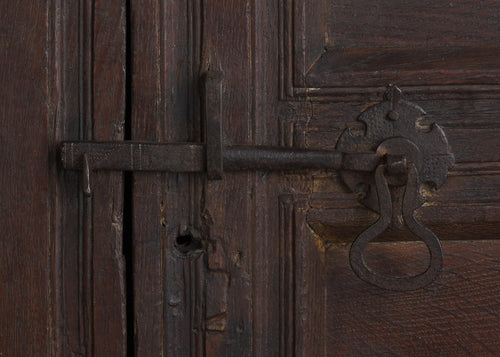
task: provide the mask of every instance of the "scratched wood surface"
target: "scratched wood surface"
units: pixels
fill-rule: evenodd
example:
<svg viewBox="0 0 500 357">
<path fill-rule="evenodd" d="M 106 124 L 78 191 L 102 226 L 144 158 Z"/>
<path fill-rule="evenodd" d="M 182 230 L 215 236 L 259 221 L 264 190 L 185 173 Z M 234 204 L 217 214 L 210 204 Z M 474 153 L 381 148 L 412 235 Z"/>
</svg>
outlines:
<svg viewBox="0 0 500 357">
<path fill-rule="evenodd" d="M 2 3 L 0 44 L 2 96 L 0 215 L 0 355 L 19 356 L 372 356 L 491 356 L 500 354 L 498 318 L 500 312 L 498 267 L 500 223 L 499 59 L 500 8 L 496 1 L 324 1 L 320 0 L 230 1 L 77 0 L 24 1 Z M 437 191 L 424 186 L 425 203 L 415 216 L 442 237 L 446 266 L 436 282 L 421 290 L 407 293 L 388 292 L 368 285 L 353 275 L 348 260 L 349 243 L 378 216 L 360 205 L 342 183 L 337 173 L 325 171 L 281 173 L 253 172 L 225 173 L 222 181 L 208 181 L 204 175 L 100 172 L 92 176 L 93 197 L 84 198 L 78 172 L 63 172 L 57 163 L 57 144 L 62 140 L 146 140 L 156 142 L 203 142 L 206 133 L 200 117 L 201 74 L 209 70 L 222 71 L 223 135 L 224 144 L 282 145 L 290 147 L 332 149 L 347 126 L 361 136 L 365 127 L 355 120 L 361 111 L 381 100 L 387 83 L 401 85 L 407 97 L 428 112 L 417 124 L 424 131 L 435 121 L 443 127 L 457 161 L 444 186 Z M 412 274 L 425 268 L 426 248 L 405 231 L 391 230 L 366 251 L 370 266 L 389 274 Z"/>
<path fill-rule="evenodd" d="M 207 70 L 223 71 L 223 137 L 226 144 L 278 144 L 305 148 L 334 148 L 338 137 L 347 126 L 362 134 L 363 126 L 354 119 L 368 106 L 382 99 L 385 85 L 394 80 L 421 87 L 407 87 L 408 99 L 418 102 L 429 114 L 419 124 L 425 131 L 434 120 L 445 128 L 458 164 L 439 192 L 425 188 L 427 202 L 416 216 L 446 240 L 448 269 L 461 275 L 453 255 L 468 245 L 471 238 L 495 240 L 498 232 L 498 93 L 478 84 L 496 83 L 498 50 L 490 41 L 491 29 L 474 28 L 474 39 L 466 41 L 469 22 L 453 38 L 453 45 L 439 50 L 419 34 L 388 49 L 382 41 L 392 41 L 388 36 L 379 43 L 355 43 L 357 34 L 352 32 L 353 45 L 347 47 L 345 55 L 335 46 L 335 37 L 325 51 L 325 28 L 334 27 L 329 16 L 334 11 L 326 1 L 238 2 L 216 1 L 188 5 L 157 4 L 149 1 L 131 1 L 131 140 L 200 141 L 204 139 L 203 124 L 199 120 L 200 74 Z M 359 351 L 369 354 L 388 344 L 382 323 L 364 331 L 355 331 L 346 350 L 338 334 L 348 334 L 366 311 L 359 309 L 358 321 L 349 314 L 344 323 L 334 317 L 351 301 L 363 301 L 362 293 L 373 289 L 354 277 L 345 258 L 346 244 L 378 217 L 358 204 L 333 172 L 296 173 L 291 175 L 269 173 L 226 173 L 222 181 L 206 181 L 196 175 L 133 174 L 132 192 L 133 207 L 132 266 L 133 311 L 127 316 L 135 321 L 129 327 L 134 329 L 133 349 L 138 356 L 161 353 L 204 354 L 209 355 L 357 355 Z M 385 351 L 423 355 L 441 350 L 466 356 L 467 351 L 449 347 L 466 340 L 473 352 L 488 353 L 498 347 L 490 339 L 497 332 L 481 304 L 486 289 L 476 297 L 459 278 L 434 287 L 439 297 L 425 295 L 426 292 L 396 294 L 379 292 L 397 300 L 395 316 L 386 311 L 387 325 L 408 321 L 404 332 Z M 469 335 L 432 335 L 420 326 L 443 318 L 451 332 L 461 325 L 433 309 L 433 315 L 416 303 L 423 293 L 429 303 L 454 306 L 454 299 L 477 301 L 478 309 L 468 313 L 487 319 L 488 328 L 478 329 L 478 345 Z M 419 243 L 384 243 L 382 252 L 368 260 L 382 269 L 389 267 L 394 272 L 394 261 L 387 258 L 410 252 L 412 264 L 406 264 L 408 275 L 425 264 L 425 251 L 419 250 Z M 178 250 L 178 238 L 185 242 L 199 235 L 204 240 L 204 253 L 184 256 Z M 433 349 L 408 341 L 410 330 L 432 339 Z M 474 269 L 485 269 L 480 275 L 493 274 L 494 263 L 479 261 L 465 269 L 474 276 Z M 426 21 L 431 26 L 437 22 L 424 19 L 421 4 L 415 9 L 415 23 L 407 24 L 410 29 Z M 383 238 L 398 241 L 415 239 L 405 232 L 391 232 Z M 461 16 L 470 2 L 460 2 L 461 8 L 449 14 L 452 20 Z M 493 278 L 488 280 L 488 289 L 498 286 Z M 358 65 L 343 65 L 359 56 Z M 302 95 L 319 91 L 317 99 Z M 415 320 L 410 313 L 421 314 L 422 320 Z M 377 299 L 366 305 L 375 310 Z M 392 35 L 409 34 L 408 28 Z M 472 246 L 487 250 L 491 248 L 480 244 Z M 366 346 L 360 341 L 368 335 Z M 496 13 L 487 15 L 495 21 Z"/>
<path fill-rule="evenodd" d="M 83 201 L 78 173 L 61 171 L 58 162 L 58 145 L 61 140 L 95 139 L 100 140 L 119 140 L 123 138 L 125 99 L 125 2 L 110 3 L 98 1 L 34 1 L 2 4 L 1 68 L 2 90 L 2 204 L 1 225 L 2 235 L 2 278 L 0 318 L 0 355 L 17 356 L 124 355 L 126 346 L 124 263 L 122 257 L 121 216 L 123 196 L 120 173 L 97 174 L 92 180 L 95 197 Z"/>
<path fill-rule="evenodd" d="M 135 173 L 130 177 L 129 196 L 131 203 L 132 233 L 129 237 L 130 261 L 128 317 L 131 336 L 129 343 L 129 354 L 140 356 L 177 355 L 188 356 L 202 350 L 201 302 L 203 278 L 202 257 L 198 255 L 188 258 L 176 250 L 177 237 L 186 237 L 178 242 L 190 245 L 188 241 L 200 228 L 199 202 L 200 178 L 186 174 L 170 175 L 158 173 Z M 193 78 L 198 72 L 199 48 L 200 6 L 199 1 L 179 2 L 162 2 L 146 0 L 132 0 L 129 7 L 131 76 L 130 81 L 130 130 L 129 139 L 157 142 L 200 142 L 200 125 L 198 109 L 198 80 Z"/>
<path fill-rule="evenodd" d="M 86 354 L 122 356 L 127 355 L 126 300 L 125 262 L 123 255 L 123 180 L 121 172 L 96 172 L 91 183 L 94 188 L 92 199 L 92 237 L 86 255 L 91 263 L 90 280 L 85 287 L 91 292 L 88 312 L 91 317 L 88 322 L 89 334 L 86 349 Z M 92 120 L 85 138 L 99 141 L 112 140 L 123 140 L 125 132 L 126 84 L 126 12 L 125 1 L 108 2 L 110 1 L 100 0 L 89 3 L 94 8 L 87 10 L 93 14 L 88 20 L 92 27 L 92 48 L 88 54 L 89 66 L 92 75 L 89 79 L 86 99 L 91 100 L 87 120 Z"/>
</svg>

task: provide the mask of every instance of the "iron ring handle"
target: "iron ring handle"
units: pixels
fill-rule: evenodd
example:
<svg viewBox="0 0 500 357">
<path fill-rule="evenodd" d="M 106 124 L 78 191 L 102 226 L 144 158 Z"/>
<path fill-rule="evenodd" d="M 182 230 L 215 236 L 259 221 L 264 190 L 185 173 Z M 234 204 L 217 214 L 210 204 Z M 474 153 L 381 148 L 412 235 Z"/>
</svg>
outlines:
<svg viewBox="0 0 500 357">
<path fill-rule="evenodd" d="M 385 231 L 389 226 L 391 222 L 392 212 L 392 204 L 391 197 L 387 181 L 385 177 L 386 165 L 379 165 L 376 170 L 375 175 L 376 187 L 379 199 L 380 217 L 376 222 L 360 234 L 353 243 L 350 250 L 350 264 L 352 269 L 360 279 L 379 287 L 390 290 L 399 291 L 409 291 L 421 288 L 431 283 L 439 274 L 442 268 L 443 262 L 443 257 L 442 248 L 440 242 L 434 233 L 417 221 L 413 214 L 414 208 L 419 196 L 418 172 L 413 164 L 409 164 L 408 179 L 403 200 L 403 218 L 404 222 L 410 231 L 420 238 L 426 245 L 429 251 L 430 257 L 429 267 L 423 272 L 417 275 L 408 277 L 394 277 L 381 274 L 373 270 L 366 264 L 363 253 L 369 242 Z"/>
</svg>

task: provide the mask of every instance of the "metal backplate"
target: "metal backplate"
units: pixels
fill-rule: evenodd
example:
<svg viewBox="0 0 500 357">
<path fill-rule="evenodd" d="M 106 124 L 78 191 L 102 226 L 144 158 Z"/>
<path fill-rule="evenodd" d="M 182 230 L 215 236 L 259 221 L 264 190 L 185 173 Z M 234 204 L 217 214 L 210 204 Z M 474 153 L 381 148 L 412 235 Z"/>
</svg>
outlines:
<svg viewBox="0 0 500 357">
<path fill-rule="evenodd" d="M 425 114 L 424 110 L 417 105 L 402 99 L 401 89 L 390 85 L 383 102 L 370 107 L 359 116 L 358 121 L 365 123 L 365 131 L 363 135 L 356 136 L 347 128 L 341 135 L 336 145 L 337 150 L 348 153 L 370 152 L 376 152 L 380 165 L 387 159 L 387 155 L 404 157 L 407 161 L 415 166 L 418 172 L 418 179 L 420 183 L 428 183 L 438 188 L 443 184 L 449 169 L 454 163 L 454 156 L 449 151 L 447 138 L 439 125 L 433 124 L 429 127 L 419 127 L 419 121 Z M 341 170 L 341 176 L 344 182 L 359 198 L 364 205 L 377 212 L 379 211 L 379 206 L 375 181 L 373 173 L 348 170 Z M 399 181 L 395 175 L 388 183 L 396 186 L 405 184 Z"/>
</svg>

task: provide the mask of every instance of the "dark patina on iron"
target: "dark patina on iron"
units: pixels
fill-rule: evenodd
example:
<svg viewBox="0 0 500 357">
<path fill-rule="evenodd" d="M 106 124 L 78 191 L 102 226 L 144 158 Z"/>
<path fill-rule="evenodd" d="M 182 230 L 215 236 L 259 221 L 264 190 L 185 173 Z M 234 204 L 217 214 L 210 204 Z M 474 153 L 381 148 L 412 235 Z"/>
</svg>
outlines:
<svg viewBox="0 0 500 357">
<path fill-rule="evenodd" d="M 429 131 L 419 128 L 418 121 L 425 113 L 417 104 L 402 100 L 402 92 L 398 87 L 390 86 L 386 96 L 386 100 L 367 109 L 358 119 L 367 126 L 363 136 L 354 136 L 348 128 L 338 140 L 336 150 L 353 153 L 371 151 L 377 154 L 377 168 L 374 173 L 342 169 L 341 176 L 345 184 L 354 192 L 365 206 L 379 213 L 380 217 L 374 224 L 360 234 L 352 244 L 350 252 L 350 263 L 353 270 L 361 279 L 382 288 L 399 291 L 416 290 L 432 282 L 438 275 L 442 267 L 443 255 L 441 245 L 435 234 L 416 220 L 413 212 L 423 204 L 419 189 L 424 182 L 438 188 L 443 184 L 449 169 L 454 163 L 454 156 L 449 151 L 447 139 L 442 129 L 434 123 Z M 408 277 L 393 277 L 380 274 L 369 268 L 365 261 L 363 254 L 367 244 L 383 233 L 391 224 L 404 225 L 427 245 L 431 260 L 425 272 L 417 275 Z"/>
<path fill-rule="evenodd" d="M 448 170 L 454 163 L 454 157 L 448 150 L 448 142 L 442 129 L 436 124 L 428 131 L 417 128 L 417 120 L 425 113 L 420 107 L 403 99 L 400 89 L 391 85 L 386 95 L 386 100 L 368 109 L 360 115 L 359 120 L 366 124 L 366 130 L 363 136 L 353 136 L 348 128 L 339 138 L 336 150 L 313 150 L 293 148 L 244 145 L 224 146 L 222 142 L 222 120 L 221 115 L 222 77 L 221 73 L 208 73 L 204 78 L 204 96 L 202 113 L 206 128 L 205 143 L 168 143 L 112 142 L 63 142 L 60 149 L 61 162 L 65 169 L 81 170 L 83 190 L 86 196 L 91 196 L 91 178 L 93 170 L 152 171 L 195 173 L 206 172 L 210 180 L 222 179 L 225 171 L 241 171 L 245 170 L 278 171 L 316 169 L 340 170 L 344 182 L 358 197 L 364 205 L 380 214 L 379 220 L 358 236 L 351 248 L 350 261 L 353 270 L 361 279 L 383 288 L 394 290 L 411 290 L 421 288 L 435 279 L 442 267 L 442 253 L 439 241 L 435 235 L 416 220 L 412 212 L 422 204 L 419 192 L 421 183 L 431 183 L 437 188 L 445 181 Z M 371 270 L 364 261 L 363 252 L 367 244 L 386 230 L 394 220 L 393 206 L 409 230 L 426 242 L 431 257 L 428 269 L 422 274 L 405 278 L 383 276 Z M 392 198 L 388 186 L 399 187 L 399 193 Z"/>
</svg>

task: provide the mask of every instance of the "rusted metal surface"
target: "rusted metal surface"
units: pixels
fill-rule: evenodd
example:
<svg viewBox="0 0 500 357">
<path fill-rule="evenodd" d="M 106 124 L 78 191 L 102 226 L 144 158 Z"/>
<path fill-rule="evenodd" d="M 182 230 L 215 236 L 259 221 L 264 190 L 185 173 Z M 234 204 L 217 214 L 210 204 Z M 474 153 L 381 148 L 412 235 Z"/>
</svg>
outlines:
<svg viewBox="0 0 500 357">
<path fill-rule="evenodd" d="M 143 171 L 188 172 L 200 172 L 205 171 L 205 152 L 204 145 L 198 144 L 163 144 L 128 142 L 66 142 L 61 145 L 60 154 L 60 158 L 64 169 L 81 170 L 84 166 L 84 155 L 87 155 L 89 165 L 91 170 Z"/>
<path fill-rule="evenodd" d="M 403 291 L 418 289 L 432 282 L 438 275 L 441 269 L 443 257 L 440 242 L 433 232 L 421 225 L 414 217 L 413 211 L 422 205 L 423 201 L 419 193 L 421 183 L 428 183 L 438 188 L 443 184 L 449 168 L 454 164 L 454 156 L 448 150 L 448 144 L 444 131 L 435 123 L 429 131 L 418 128 L 418 120 L 426 113 L 415 104 L 402 100 L 402 91 L 396 87 L 390 87 L 386 95 L 386 100 L 366 110 L 358 119 L 366 124 L 365 136 L 353 136 L 349 130 L 344 131 L 337 144 L 337 150 L 355 153 L 375 150 L 379 164 L 375 174 L 354 170 L 342 170 L 342 177 L 345 183 L 352 191 L 357 193 L 362 203 L 369 208 L 381 214 L 378 221 L 360 234 L 351 246 L 350 263 L 353 270 L 362 280 L 386 289 Z M 430 264 L 425 272 L 411 277 L 393 277 L 382 275 L 370 269 L 364 260 L 363 253 L 368 243 L 384 232 L 391 224 L 398 226 L 404 225 L 427 245 L 430 255 Z"/>
<path fill-rule="evenodd" d="M 207 176 L 210 179 L 222 179 L 223 173 L 223 152 L 221 114 L 222 116 L 222 72 L 209 71 L 204 75 L 203 82 L 203 113 L 205 125 L 206 158 Z"/>
<path fill-rule="evenodd" d="M 388 181 L 385 175 L 389 166 L 383 165 L 378 166 L 375 173 L 376 191 L 377 189 L 380 217 L 376 222 L 358 236 L 351 246 L 350 255 L 350 263 L 353 270 L 362 280 L 385 289 L 400 291 L 416 290 L 425 286 L 434 281 L 441 271 L 443 262 L 443 255 L 440 242 L 434 233 L 419 223 L 414 216 L 413 212 L 419 205 L 419 190 L 418 173 L 414 164 L 410 163 L 403 202 L 403 220 L 408 229 L 418 237 L 427 245 L 430 256 L 430 262 L 428 267 L 423 273 L 408 277 L 396 277 L 379 274 L 368 267 L 364 258 L 363 253 L 369 242 L 379 236 L 390 226 L 392 218 L 392 201 Z"/>
<path fill-rule="evenodd" d="M 224 169 L 229 171 L 250 170 L 279 170 L 320 169 L 332 169 L 336 170 L 342 167 L 342 162 L 343 154 L 335 151 L 308 150 L 273 147 L 244 146 L 227 147 L 224 152 Z M 372 157 L 373 161 L 376 158 Z"/>
<path fill-rule="evenodd" d="M 360 235 L 352 245 L 351 256 L 352 268 L 361 279 L 383 288 L 394 290 L 412 290 L 422 287 L 434 280 L 442 266 L 442 251 L 437 237 L 415 220 L 412 212 L 423 203 L 419 195 L 420 183 L 431 183 L 438 189 L 445 180 L 448 170 L 454 164 L 454 157 L 448 150 L 448 142 L 442 129 L 435 123 L 429 131 L 418 128 L 417 121 L 425 112 L 415 104 L 402 100 L 402 91 L 396 87 L 389 87 L 386 100 L 363 112 L 358 119 L 366 124 L 365 136 L 355 136 L 347 129 L 339 139 L 336 150 L 314 150 L 291 148 L 242 145 L 223 147 L 222 142 L 221 113 L 221 74 L 216 72 L 205 75 L 204 90 L 205 144 L 188 143 L 88 142 L 67 142 L 62 144 L 60 155 L 64 169 L 82 170 L 83 177 L 82 182 L 85 195 L 91 195 L 91 171 L 96 170 L 153 171 L 195 173 L 206 172 L 210 179 L 222 179 L 224 171 L 240 171 L 244 170 L 279 171 L 314 169 L 341 170 L 343 180 L 350 189 L 357 194 L 363 204 L 369 208 L 380 213 L 380 219 Z M 405 225 L 426 243 L 431 255 L 431 263 L 425 273 L 407 278 L 382 276 L 368 268 L 363 257 L 363 252 L 367 244 L 387 229 L 392 224 Z M 391 196 L 389 185 L 396 188 Z"/>
<path fill-rule="evenodd" d="M 337 150 L 348 153 L 371 152 L 376 152 L 378 156 L 378 162 L 382 164 L 385 160 L 384 156 L 389 153 L 393 155 L 404 155 L 407 161 L 413 163 L 417 168 L 420 182 L 431 184 L 436 188 L 440 187 L 446 178 L 449 169 L 454 163 L 454 156 L 449 152 L 447 139 L 444 132 L 438 124 L 434 124 L 429 128 L 419 128 L 419 120 L 425 115 L 425 111 L 414 103 L 403 100 L 401 90 L 392 85 L 386 93 L 386 100 L 369 108 L 360 115 L 358 120 L 364 123 L 367 128 L 363 136 L 354 136 L 349 129 L 344 130 L 337 143 Z M 342 170 L 341 175 L 344 182 L 352 191 L 358 193 L 362 198 L 361 203 L 373 210 L 378 212 L 378 201 L 374 175 L 370 173 L 351 170 Z M 398 180 L 394 175 L 389 178 L 389 184 L 395 184 Z M 364 192 L 359 192 L 360 188 L 365 188 Z"/>
<path fill-rule="evenodd" d="M 72 170 L 85 170 L 85 156 L 91 170 L 147 171 L 184 172 L 205 172 L 207 166 L 205 145 L 201 144 L 181 143 L 163 144 L 128 142 L 66 142 L 61 145 L 60 158 L 64 168 Z M 255 170 L 276 170 L 281 171 L 307 169 L 330 169 L 337 170 L 344 167 L 358 170 L 373 171 L 376 166 L 377 158 L 376 153 L 349 153 L 345 154 L 334 150 L 311 150 L 276 147 L 254 146 L 230 146 L 223 149 L 223 170 L 228 171 Z"/>
</svg>

